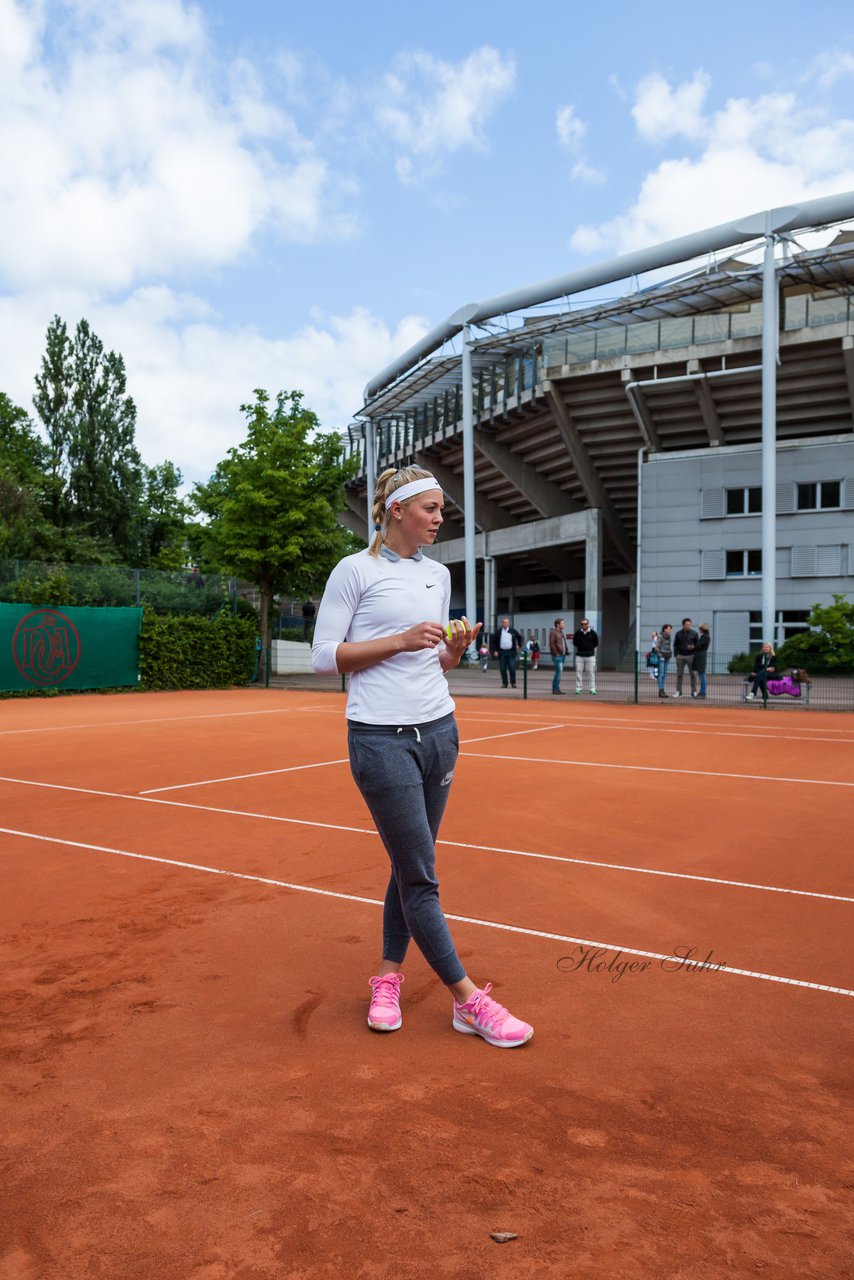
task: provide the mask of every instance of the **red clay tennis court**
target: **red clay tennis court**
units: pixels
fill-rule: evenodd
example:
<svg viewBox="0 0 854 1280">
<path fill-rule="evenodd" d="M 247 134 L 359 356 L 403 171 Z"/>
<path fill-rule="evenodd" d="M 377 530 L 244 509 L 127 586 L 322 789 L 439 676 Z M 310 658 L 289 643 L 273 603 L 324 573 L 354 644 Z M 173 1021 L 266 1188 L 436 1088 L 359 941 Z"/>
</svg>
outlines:
<svg viewBox="0 0 854 1280">
<path fill-rule="evenodd" d="M 341 694 L 239 690 L 5 702 L 0 710 L 4 1132 L 0 1280 L 266 1280 L 273 1277 L 613 1277 L 697 1280 L 721 1276 L 843 1277 L 852 1275 L 851 1114 L 854 718 L 817 713 L 780 720 L 734 709 L 510 704 L 480 698 L 457 702 L 463 749 L 438 851 L 443 904 L 471 975 L 536 1027 L 531 1044 L 509 1053 L 452 1032 L 450 998 L 413 947 L 406 967 L 403 1030 L 383 1037 L 366 1029 L 368 977 L 376 969 L 387 858 L 349 774 Z"/>
</svg>

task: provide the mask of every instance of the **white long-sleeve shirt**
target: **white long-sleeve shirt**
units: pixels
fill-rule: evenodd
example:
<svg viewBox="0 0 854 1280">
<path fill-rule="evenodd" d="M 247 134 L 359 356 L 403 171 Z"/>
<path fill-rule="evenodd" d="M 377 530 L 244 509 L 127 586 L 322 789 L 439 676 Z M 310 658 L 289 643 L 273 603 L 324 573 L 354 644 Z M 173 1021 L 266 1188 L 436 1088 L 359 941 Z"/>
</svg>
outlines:
<svg viewBox="0 0 854 1280">
<path fill-rule="evenodd" d="M 312 666 L 320 674 L 337 674 L 336 650 L 340 643 L 368 641 L 398 634 L 425 620 L 448 625 L 451 587 L 449 571 L 444 565 L 424 557 L 420 549 L 412 558 L 402 558 L 384 545 L 379 556 L 371 556 L 367 550 L 343 558 L 329 577 L 318 612 L 312 648 Z M 430 723 L 455 709 L 439 659 L 443 644 L 435 648 L 397 654 L 360 671 L 349 674 L 346 718 L 366 723 L 404 725 Z"/>
</svg>

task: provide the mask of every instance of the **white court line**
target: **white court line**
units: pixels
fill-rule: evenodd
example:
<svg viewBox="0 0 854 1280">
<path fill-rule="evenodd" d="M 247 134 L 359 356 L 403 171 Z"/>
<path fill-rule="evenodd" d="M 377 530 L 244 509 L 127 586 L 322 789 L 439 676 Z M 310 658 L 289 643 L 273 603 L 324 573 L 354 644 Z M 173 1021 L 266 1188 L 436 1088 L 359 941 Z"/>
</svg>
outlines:
<svg viewBox="0 0 854 1280">
<path fill-rule="evenodd" d="M 601 869 L 679 879 L 731 887 L 822 899 L 854 904 L 854 897 L 793 889 L 671 871 L 638 867 L 560 855 L 553 855 L 500 847 L 486 846 L 464 842 L 439 839 L 435 843 L 455 847 L 570 864 Z"/>
<path fill-rule="evenodd" d="M 664 726 L 673 724 L 673 720 L 661 721 L 654 719 L 645 720 L 639 727 L 637 717 L 608 716 L 604 717 L 591 717 L 573 714 L 550 722 L 567 725 L 581 725 L 589 727 L 618 727 L 624 725 L 636 728 L 649 726 L 649 731 L 689 732 L 688 728 L 682 730 L 676 729 L 668 730 Z M 696 727 L 724 728 L 732 732 L 728 734 L 712 734 L 708 736 L 736 736 L 775 739 L 781 736 L 771 724 L 764 732 L 761 725 L 754 723 L 751 728 L 741 732 L 733 732 L 733 723 L 698 720 L 691 719 L 691 724 Z M 500 717 L 485 712 L 473 711 L 466 707 L 460 708 L 458 703 L 457 713 L 467 719 L 483 719 L 493 722 Z M 812 740 L 805 735 L 818 732 L 813 725 L 800 729 L 796 726 L 787 725 L 791 739 L 795 741 Z M 822 725 L 820 731 L 827 734 L 848 734 L 849 738 L 840 740 L 854 742 L 851 728 L 838 728 Z M 538 716 L 510 713 L 514 721 L 532 721 L 542 723 L 551 713 L 545 712 Z M 324 709 L 335 715 L 333 709 Z M 830 741 L 841 741 L 835 737 Z"/>
<path fill-rule="evenodd" d="M 118 721 L 88 722 L 65 725 L 21 728 L 0 730 L 0 736 L 7 736 L 62 732 L 201 720 L 287 714 L 298 712 L 310 712 L 342 716 L 341 708 L 332 708 L 326 705 L 313 704 L 308 706 L 282 707 L 262 710 L 144 718 Z M 794 731 L 782 736 L 769 726 L 767 732 L 746 731 L 742 732 L 732 731 L 730 722 L 692 721 L 695 726 L 726 727 L 731 731 L 723 734 L 714 733 L 705 736 L 717 737 L 726 736 L 774 740 L 785 737 L 793 741 L 828 741 L 844 743 L 854 742 L 854 738 L 841 739 L 806 736 L 811 732 L 808 728 L 798 731 L 795 726 L 786 726 Z M 673 733 L 697 733 L 697 729 L 692 730 L 667 728 L 660 722 L 648 720 L 648 729 L 623 717 L 611 717 L 603 720 L 580 717 L 561 719 L 546 727 L 577 725 L 596 728 L 620 727 L 624 725 L 638 731 Z M 458 707 L 458 713 L 468 719 L 482 719 L 494 723 L 500 716 Z M 822 734 L 851 734 L 850 730 L 822 726 Z M 543 717 L 525 717 L 512 713 L 514 720 L 535 720 L 541 724 Z"/>
<path fill-rule="evenodd" d="M 542 732 L 552 730 L 561 726 L 548 724 L 537 728 L 533 728 L 497 734 L 492 734 L 481 737 L 461 740 L 461 747 L 473 742 L 478 742 L 501 738 Z"/>
<path fill-rule="evenodd" d="M 257 772 L 185 783 L 141 791 L 137 794 L 142 797 L 162 792 L 211 785 L 238 780 L 243 780 L 335 765 L 349 763 L 349 757 L 335 760 L 293 766 Z"/>
<path fill-rule="evenodd" d="M 785 740 L 797 742 L 824 742 L 836 745 L 854 745 L 854 737 L 841 739 L 817 736 L 798 736 L 776 733 L 770 735 L 762 733 L 729 731 L 713 732 L 703 729 L 675 728 L 660 728 L 623 724 L 613 726 L 603 722 L 580 721 L 586 729 L 601 729 L 621 732 L 643 732 L 647 733 L 701 736 L 707 739 L 712 738 L 729 737 L 739 739 L 773 740 L 774 741 Z"/>
<path fill-rule="evenodd" d="M 312 706 L 306 707 L 285 707 L 263 710 L 234 712 L 210 713 L 199 715 L 173 716 L 135 719 L 120 721 L 106 721 L 54 726 L 0 730 L 0 736 L 24 734 L 62 732 L 93 728 L 98 729 L 201 720 L 286 714 L 301 711 L 326 710 Z"/>
<path fill-rule="evenodd" d="M 231 878 L 352 902 L 383 907 L 381 900 L 243 873 L 152 855 L 146 855 L 118 849 L 7 828 L 0 827 L 0 833 L 41 842 L 98 852 Z M 673 961 L 674 956 L 625 946 L 543 931 L 477 918 L 448 913 L 444 913 L 447 920 L 454 921 L 521 935 L 589 947 L 662 961 Z M 720 974 L 740 976 L 851 997 L 854 997 L 854 990 L 761 972 L 727 966 L 713 971 Z"/>
<path fill-rule="evenodd" d="M 672 728 L 637 725 L 613 721 L 579 719 L 554 721 L 548 727 L 568 727 L 581 724 L 586 729 L 615 730 L 619 732 L 638 732 L 700 736 L 707 738 L 731 737 L 738 739 L 755 739 L 769 741 L 787 740 L 797 742 L 828 742 L 837 745 L 854 745 L 854 737 L 838 738 L 815 736 L 800 736 L 770 732 L 735 731 L 711 732 L 701 728 Z M 481 718 L 494 722 L 495 717 L 482 717 L 468 716 L 467 719 Z M 835 733 L 850 732 L 841 730 L 828 730 Z"/>
<path fill-rule="evenodd" d="M 204 780 L 139 791 L 138 796 L 147 796 L 178 789 L 185 789 L 239 780 L 243 780 L 329 766 L 349 763 L 349 758 L 333 760 L 237 775 Z M 511 733 L 504 733 L 466 740 L 466 742 L 477 742 L 513 736 L 517 736 L 544 731 L 557 726 L 544 726 L 544 728 L 519 730 Z"/>
<path fill-rule="evenodd" d="M 592 860 L 449 840 L 440 838 L 436 843 L 450 847 L 469 849 L 617 871 L 666 877 L 724 886 L 851 903 L 854 898 L 838 895 L 708 877 L 692 874 L 637 867 Z M 374 836 L 378 837 L 377 829 L 370 827 L 364 828 L 305 819 L 184 802 L 156 799 L 133 794 L 110 792 L 0 776 L 0 781 L 25 786 L 178 807 L 195 811 L 248 818 L 272 822 Z"/>
<path fill-rule="evenodd" d="M 569 766 L 676 774 L 688 776 L 700 776 L 744 780 L 802 784 L 810 785 L 854 788 L 854 782 L 815 779 L 768 775 L 753 775 L 749 774 L 672 768 L 660 766 L 635 765 L 595 762 L 584 760 L 574 760 L 508 756 L 489 753 L 460 752 L 461 755 L 492 760 L 501 760 L 524 763 L 542 763 Z"/>
</svg>

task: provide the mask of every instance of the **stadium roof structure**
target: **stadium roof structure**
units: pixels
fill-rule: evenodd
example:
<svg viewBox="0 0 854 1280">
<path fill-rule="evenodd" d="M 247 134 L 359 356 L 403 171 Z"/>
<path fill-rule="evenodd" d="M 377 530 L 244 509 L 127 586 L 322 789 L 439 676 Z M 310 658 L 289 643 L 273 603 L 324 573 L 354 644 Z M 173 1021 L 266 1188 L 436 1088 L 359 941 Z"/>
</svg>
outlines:
<svg viewBox="0 0 854 1280">
<path fill-rule="evenodd" d="M 776 564 L 776 455 L 778 440 L 835 435 L 850 438 L 854 429 L 854 249 L 851 229 L 838 226 L 854 219 L 854 191 L 755 214 L 459 308 L 368 382 L 358 427 L 349 428 L 350 448 L 359 449 L 363 470 L 348 487 L 346 523 L 366 533 L 377 468 L 415 463 L 430 469 L 444 490 L 447 525 L 435 554 L 453 569 L 463 561 L 466 612 L 476 616 L 478 563 L 482 564 L 485 596 L 491 601 L 498 559 L 504 586 L 535 586 L 538 580 L 574 590 L 582 583 L 588 612 L 599 610 L 605 578 L 615 590 L 639 588 L 638 507 L 643 456 L 761 442 L 762 564 Z M 776 573 L 761 574 L 763 634 L 771 634 L 776 613 Z M 572 306 L 572 299 L 617 283 L 629 289 L 623 296 Z M 681 276 L 640 289 L 640 276 L 681 266 Z M 794 236 L 811 238 L 832 227 L 839 233 L 821 248 L 805 248 Z M 761 249 L 761 265 L 744 259 Z M 460 336 L 460 355 L 447 349 Z"/>
<path fill-rule="evenodd" d="M 761 351 L 763 266 L 729 257 L 618 298 L 519 317 L 514 325 L 471 339 L 474 415 L 476 528 L 493 529 L 596 506 L 605 512 L 605 573 L 631 570 L 636 537 L 638 452 L 694 449 L 759 441 L 762 415 Z M 777 433 L 781 439 L 854 432 L 854 234 L 842 230 L 827 246 L 806 250 L 790 245 L 777 267 L 781 304 L 777 382 Z M 431 467 L 445 489 L 448 533 L 463 532 L 462 356 L 444 354 L 426 360 L 374 393 L 358 415 L 374 424 L 378 468 L 415 462 Z M 579 576 L 581 562 L 577 551 L 520 555 L 506 571 L 527 582 Z M 349 488 L 354 528 L 364 529 L 367 474 L 364 469 Z M 362 423 L 351 430 L 352 445 L 361 449 Z"/>
</svg>

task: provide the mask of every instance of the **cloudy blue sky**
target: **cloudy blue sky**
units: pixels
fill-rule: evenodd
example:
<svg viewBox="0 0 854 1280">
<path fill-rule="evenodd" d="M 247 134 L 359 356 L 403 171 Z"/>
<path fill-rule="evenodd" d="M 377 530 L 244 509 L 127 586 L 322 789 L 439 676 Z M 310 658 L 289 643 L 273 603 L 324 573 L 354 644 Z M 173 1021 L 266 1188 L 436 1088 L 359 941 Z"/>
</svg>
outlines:
<svg viewBox="0 0 854 1280">
<path fill-rule="evenodd" d="M 0 388 L 29 410 L 47 322 L 58 312 L 73 327 L 82 315 L 125 360 L 139 412 L 138 442 L 147 463 L 172 458 L 190 481 L 204 477 L 244 431 L 239 408 L 255 387 L 301 389 L 327 429 L 341 429 L 359 407 L 367 379 L 459 305 L 774 205 L 854 189 L 854 9 L 849 0 L 822 0 L 811 8 L 785 0 L 756 11 L 726 0 L 712 6 L 614 0 L 608 6 L 546 0 L 528 7 L 502 0 L 415 4 L 348 0 L 121 0 L 0 0 Z"/>
</svg>

